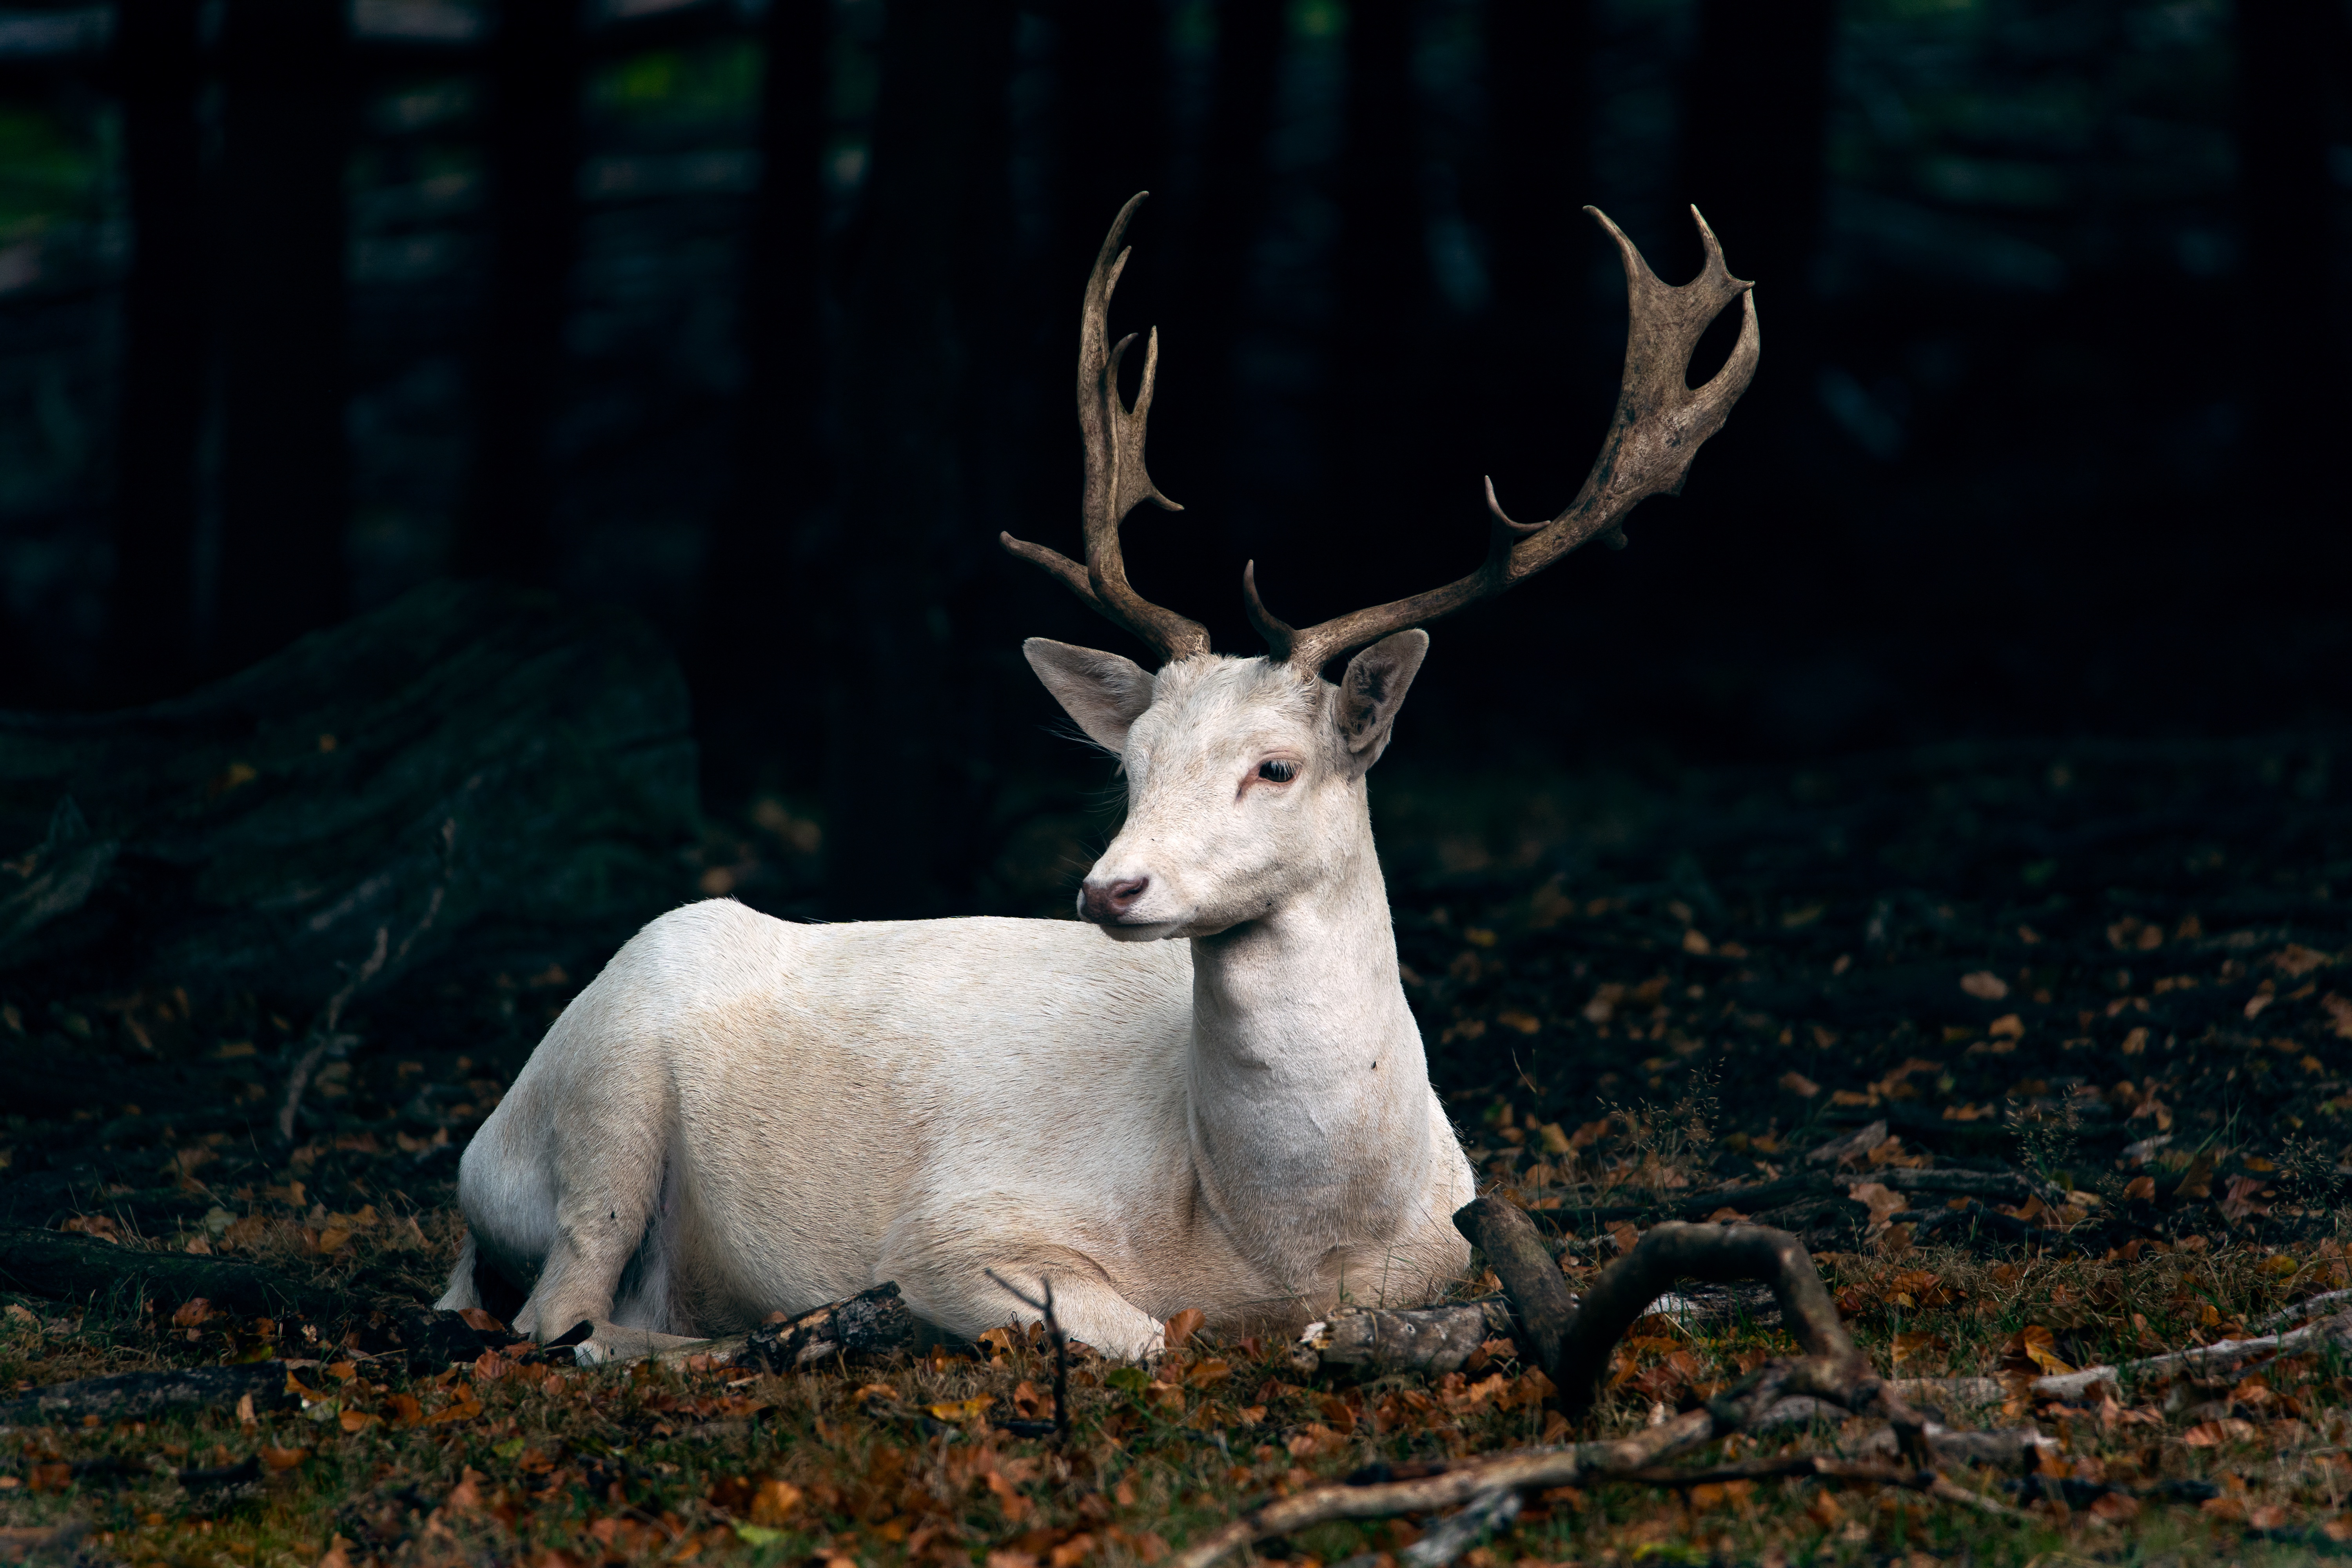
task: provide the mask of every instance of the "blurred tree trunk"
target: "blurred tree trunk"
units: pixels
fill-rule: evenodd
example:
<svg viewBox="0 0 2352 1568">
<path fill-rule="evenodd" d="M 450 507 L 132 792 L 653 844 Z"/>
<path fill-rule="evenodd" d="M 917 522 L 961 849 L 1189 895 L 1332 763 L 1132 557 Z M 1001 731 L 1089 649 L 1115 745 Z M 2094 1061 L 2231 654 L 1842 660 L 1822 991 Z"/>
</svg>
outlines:
<svg viewBox="0 0 2352 1568">
<path fill-rule="evenodd" d="M 2326 63 L 2342 57 L 2343 9 L 2299 0 L 2241 0 L 2236 8 L 2240 70 L 2238 129 L 2241 213 L 2245 240 L 2246 358 L 2256 504 L 2296 514 L 2341 506 L 2341 484 L 2320 456 L 2341 438 L 2343 409 L 2336 368 L 2340 357 L 2339 312 L 2330 288 L 2333 188 L 2326 163 L 2330 131 Z"/>
<path fill-rule="evenodd" d="M 1013 22 L 1011 0 L 901 0 L 888 7 L 845 374 L 842 449 L 844 540 L 824 587 L 835 608 L 829 669 L 803 677 L 827 679 L 828 909 L 835 917 L 931 916 L 954 909 L 971 885 L 978 837 L 978 648 L 954 617 L 994 542 L 971 499 L 964 424 L 985 386 L 985 366 L 976 360 L 972 278 L 985 275 L 1006 179 L 1003 109 Z"/>
<path fill-rule="evenodd" d="M 820 318 L 825 196 L 821 166 L 828 121 L 831 0 L 773 0 L 763 23 L 762 183 L 752 217 L 743 297 L 743 330 L 748 365 L 733 489 L 717 518 L 704 571 L 697 670 L 697 701 L 706 798 L 716 809 L 734 809 L 758 786 L 761 769 L 787 742 L 819 731 L 823 707 L 809 672 L 822 666 L 822 560 L 812 533 L 832 498 L 821 425 L 825 368 Z"/>
<path fill-rule="evenodd" d="M 1823 210 L 1830 55 L 1835 20 L 1833 0 L 1789 0 L 1764 6 L 1748 0 L 1701 0 L 1698 47 L 1685 96 L 1683 146 L 1684 199 L 1697 206 L 1719 238 L 1733 275 L 1758 281 L 1759 317 L 1768 332 L 1770 368 L 1760 373 L 1733 426 L 1748 436 L 1810 415 L 1819 359 L 1818 320 L 1811 280 Z M 1695 229 L 1679 212 L 1673 230 L 1648 251 L 1665 280 L 1679 284 L 1696 273 L 1702 252 Z M 1716 332 L 1726 353 L 1734 330 L 1727 317 Z"/>
<path fill-rule="evenodd" d="M 343 6 L 311 0 L 228 0 L 223 34 L 224 125 L 222 346 L 225 362 L 222 513 L 215 663 L 236 668 L 342 616 L 346 601 L 345 549 L 349 493 L 344 427 L 346 389 L 345 167 L 350 110 Z"/>
<path fill-rule="evenodd" d="M 1702 463 L 1689 512 L 1636 520 L 1624 570 L 1628 581 L 1672 571 L 1700 594 L 1768 583 L 1791 625 L 1805 625 L 1823 605 L 1854 592 L 1858 560 L 1837 507 L 1824 504 L 1824 465 L 1844 459 L 1846 445 L 1829 437 L 1817 392 L 1822 364 L 1822 321 L 1811 283 L 1824 202 L 1830 55 L 1836 19 L 1832 0 L 1789 0 L 1765 6 L 1740 0 L 1702 0 L 1696 52 L 1684 92 L 1681 200 L 1696 205 L 1717 237 L 1733 276 L 1753 280 L 1765 352 L 1756 379 Z M 1678 285 L 1696 276 L 1704 255 L 1696 226 L 1678 203 L 1661 235 L 1637 236 L 1656 272 Z M 1698 346 L 1688 373 L 1694 384 L 1715 373 L 1735 342 L 1740 311 L 1723 311 Z M 1644 528 L 1675 530 L 1672 548 L 1642 548 Z M 1791 577 L 1784 563 L 1793 558 L 1819 563 L 1815 570 Z"/>
<path fill-rule="evenodd" d="M 1490 237 L 1494 297 L 1486 334 L 1486 421 L 1478 461 L 1491 467 L 1517 516 L 1558 510 L 1579 476 L 1559 472 L 1570 400 L 1582 404 L 1584 359 L 1578 347 L 1589 340 L 1591 267 L 1597 227 L 1580 207 L 1594 199 L 1591 191 L 1591 0 L 1489 0 L 1485 17 L 1493 152 L 1481 195 Z"/>
<path fill-rule="evenodd" d="M 578 235 L 579 96 L 581 70 L 577 0 L 508 0 L 491 52 L 492 278 L 473 395 L 478 412 L 468 489 L 452 552 L 458 574 L 529 584 L 553 576 L 549 428 L 562 363 L 564 322 Z"/>
<path fill-rule="evenodd" d="M 1054 274 L 1073 267 L 1081 284 L 1112 217 L 1137 191 L 1161 189 L 1167 170 L 1167 14 L 1160 0 L 1066 0 L 1056 14 L 1062 37 L 1057 66 L 1064 173 Z M 1126 287 L 1135 307 L 1150 314 L 1149 288 Z M 1139 264 L 1130 263 L 1130 271 L 1142 282 Z"/>
<path fill-rule="evenodd" d="M 1349 13 L 1339 201 L 1332 377 L 1325 402 L 1334 422 L 1326 437 L 1333 515 L 1376 518 L 1384 533 L 1398 517 L 1425 514 L 1440 455 L 1430 428 L 1453 423 L 1438 405 L 1454 394 L 1434 364 L 1428 321 L 1433 292 L 1418 142 L 1420 124 L 1412 72 L 1415 0 L 1354 0 Z M 1262 583 L 1274 613 L 1297 624 L 1330 612 L 1318 604 L 1368 603 L 1395 595 L 1395 563 L 1360 559 L 1369 552 L 1334 551 L 1315 582 Z"/>
<path fill-rule="evenodd" d="M 201 80 L 197 0 L 146 0 L 121 12 L 115 47 L 122 88 L 125 153 L 135 251 L 124 299 L 126 334 L 108 698 L 122 703 L 173 694 L 195 680 L 193 610 L 198 450 L 205 403 L 207 262 L 204 228 L 202 141 L 195 107 Z"/>
<path fill-rule="evenodd" d="M 1190 453 L 1192 470 L 1213 477 L 1206 511 L 1233 518 L 1246 503 L 1241 453 L 1246 443 L 1234 418 L 1244 374 L 1239 363 L 1256 246 L 1265 221 L 1269 192 L 1268 154 L 1286 35 L 1286 7 L 1259 0 L 1223 0 L 1219 9 L 1211 100 L 1204 130 L 1199 185 L 1179 299 L 1166 313 L 1172 333 L 1162 377 L 1172 394 L 1155 412 L 1157 445 L 1180 458 Z M 1199 603 L 1230 605 L 1234 593 L 1226 559 L 1202 560 L 1211 553 L 1193 544 L 1191 554 L 1216 576 L 1215 597 Z"/>
</svg>

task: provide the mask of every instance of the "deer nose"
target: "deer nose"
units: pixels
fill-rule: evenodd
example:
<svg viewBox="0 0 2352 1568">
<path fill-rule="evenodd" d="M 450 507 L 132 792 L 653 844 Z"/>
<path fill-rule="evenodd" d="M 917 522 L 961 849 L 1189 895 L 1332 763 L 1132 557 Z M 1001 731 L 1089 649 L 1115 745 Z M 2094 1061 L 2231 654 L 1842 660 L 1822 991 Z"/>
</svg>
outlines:
<svg viewBox="0 0 2352 1568">
<path fill-rule="evenodd" d="M 1137 877 L 1100 885 L 1090 880 L 1082 885 L 1080 909 L 1083 918 L 1097 922 L 1107 922 L 1122 919 L 1140 899 L 1150 885 L 1149 877 Z"/>
</svg>

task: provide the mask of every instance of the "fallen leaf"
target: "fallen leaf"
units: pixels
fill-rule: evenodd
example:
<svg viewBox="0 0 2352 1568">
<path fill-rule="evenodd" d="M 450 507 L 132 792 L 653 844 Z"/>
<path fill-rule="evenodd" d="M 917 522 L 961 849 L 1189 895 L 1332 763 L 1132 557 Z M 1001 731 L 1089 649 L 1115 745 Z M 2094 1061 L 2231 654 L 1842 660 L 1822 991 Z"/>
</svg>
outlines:
<svg viewBox="0 0 2352 1568">
<path fill-rule="evenodd" d="M 1812 1099 L 1820 1093 L 1820 1085 L 1791 1069 L 1784 1073 L 1778 1081 L 1781 1088 L 1802 1098 Z"/>
<path fill-rule="evenodd" d="M 340 1412 L 338 1420 L 341 1429 L 347 1433 L 356 1433 L 378 1423 L 381 1418 L 374 1415 L 349 1409 Z"/>
<path fill-rule="evenodd" d="M 508 1331 L 505 1324 L 487 1311 L 479 1308 L 467 1308 L 459 1310 L 459 1316 L 470 1327 L 482 1333 L 502 1334 Z"/>
<path fill-rule="evenodd" d="M 1188 1308 L 1178 1311 L 1166 1321 L 1163 1338 L 1165 1349 L 1170 1354 L 1177 1352 L 1205 1321 L 1205 1313 L 1199 1309 Z"/>
<path fill-rule="evenodd" d="M 174 1326 L 184 1329 L 196 1327 L 215 1315 L 208 1299 L 197 1297 L 186 1301 L 173 1312 L 173 1321 Z"/>
<path fill-rule="evenodd" d="M 1997 1001 L 2006 998 L 2010 989 L 2008 983 L 1990 971 L 1976 971 L 1964 975 L 1959 982 L 1960 987 L 1968 995 L 1981 1001 Z"/>
<path fill-rule="evenodd" d="M 304 1447 L 283 1448 L 275 1447 L 265 1447 L 258 1450 L 260 1458 L 268 1468 L 278 1471 L 290 1469 L 299 1465 L 310 1456 L 310 1450 Z"/>
<path fill-rule="evenodd" d="M 762 1482 L 754 1492 L 749 1511 L 751 1520 L 754 1526 L 772 1527 L 784 1523 L 801 1509 L 804 1500 L 802 1489 L 791 1483 L 779 1479 L 771 1479 Z"/>
<path fill-rule="evenodd" d="M 2076 1368 L 2057 1355 L 2047 1342 L 2028 1341 L 2023 1348 L 2026 1357 L 2049 1374 L 2063 1375 L 2074 1372 Z"/>
<path fill-rule="evenodd" d="M 1907 1198 L 1877 1183 L 1858 1183 L 1849 1189 L 1848 1195 L 1852 1200 L 1864 1205 L 1870 1213 L 1869 1228 L 1874 1232 L 1882 1229 L 1890 1223 L 1892 1215 L 1909 1206 Z"/>
<path fill-rule="evenodd" d="M 2225 1217 L 2234 1224 L 2252 1215 L 2267 1215 L 2271 1211 L 2271 1204 L 2257 1201 L 2258 1195 L 2265 1191 L 2263 1181 L 2260 1176 L 2232 1176 L 2227 1180 L 2225 1194 L 2219 1205 Z"/>
<path fill-rule="evenodd" d="M 2256 1434 L 2252 1424 L 2241 1418 L 2225 1417 L 2197 1424 L 2183 1433 L 2182 1441 L 2193 1448 L 2219 1447 L 2229 1442 L 2251 1439 Z"/>
<path fill-rule="evenodd" d="M 2297 979 L 2313 971 L 2328 965 L 2334 961 L 2330 955 L 2294 944 L 2290 944 L 2270 957 L 2268 963 L 2291 979 Z"/>
<path fill-rule="evenodd" d="M 993 1402 L 992 1396 L 982 1394 L 961 1401 L 932 1403 L 926 1407 L 934 1418 L 941 1421 L 961 1423 L 976 1419 L 982 1415 Z"/>
<path fill-rule="evenodd" d="M 2210 1149 L 2197 1154 L 2176 1188 L 2176 1195 L 2182 1198 L 2201 1199 L 2209 1196 L 2216 1159 Z"/>
<path fill-rule="evenodd" d="M 2330 1029 L 2338 1037 L 2352 1039 L 2352 998 L 2331 993 L 2321 998 L 2320 1005 L 2328 1017 Z"/>
<path fill-rule="evenodd" d="M 2145 1201 L 2153 1201 L 2156 1195 L 2156 1185 L 2152 1177 L 2145 1174 L 2135 1178 L 2126 1184 L 2124 1195 L 2127 1200 Z"/>
<path fill-rule="evenodd" d="M 2141 1511 L 2141 1506 L 2137 1500 L 2126 1493 L 2109 1490 L 2091 1502 L 2088 1511 L 2095 1517 L 2112 1524 L 2120 1524 L 2136 1519 Z"/>
</svg>

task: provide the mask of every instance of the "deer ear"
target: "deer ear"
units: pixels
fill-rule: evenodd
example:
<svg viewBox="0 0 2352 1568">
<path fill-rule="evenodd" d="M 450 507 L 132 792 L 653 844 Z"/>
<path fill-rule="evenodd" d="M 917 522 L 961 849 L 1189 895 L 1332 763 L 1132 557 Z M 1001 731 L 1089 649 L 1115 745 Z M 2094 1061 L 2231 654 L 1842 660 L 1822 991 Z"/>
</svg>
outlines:
<svg viewBox="0 0 2352 1568">
<path fill-rule="evenodd" d="M 1339 683 L 1337 703 L 1337 725 L 1358 774 L 1377 762 L 1390 740 L 1393 721 L 1427 652 L 1430 640 L 1425 631 L 1412 629 L 1391 635 L 1358 653 L 1349 663 Z"/>
<path fill-rule="evenodd" d="M 1154 700 L 1154 678 L 1132 661 L 1117 655 L 1033 637 L 1023 644 L 1024 655 L 1047 689 L 1089 738 L 1114 753 L 1123 752 L 1129 729 Z"/>
</svg>

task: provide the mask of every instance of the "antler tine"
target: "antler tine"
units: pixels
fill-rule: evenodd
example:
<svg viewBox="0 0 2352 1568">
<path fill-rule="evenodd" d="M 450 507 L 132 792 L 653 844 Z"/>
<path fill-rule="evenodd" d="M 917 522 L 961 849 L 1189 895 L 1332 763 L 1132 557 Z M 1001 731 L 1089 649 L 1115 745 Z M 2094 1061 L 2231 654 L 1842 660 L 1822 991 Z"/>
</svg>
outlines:
<svg viewBox="0 0 2352 1568">
<path fill-rule="evenodd" d="M 1678 494 L 1700 445 L 1720 429 L 1751 380 L 1760 356 L 1760 334 L 1751 285 L 1728 274 L 1718 241 L 1695 206 L 1691 208 L 1706 256 L 1698 278 L 1677 288 L 1661 282 L 1629 237 L 1598 208 L 1585 207 L 1617 244 L 1628 284 L 1629 326 L 1620 395 L 1608 435 L 1582 487 L 1566 510 L 1543 523 L 1517 523 L 1500 508 L 1489 479 L 1485 491 L 1492 523 L 1486 558 L 1475 571 L 1450 584 L 1295 631 L 1264 610 L 1251 573 L 1245 573 L 1244 590 L 1252 621 L 1269 643 L 1273 656 L 1311 673 L 1343 653 L 1507 591 L 1597 535 L 1622 548 L 1623 520 L 1640 501 L 1654 494 Z M 1694 390 L 1685 380 L 1691 355 L 1706 328 L 1736 299 L 1744 305 L 1740 335 L 1726 365 L 1704 385 Z"/>
<path fill-rule="evenodd" d="M 1128 225 L 1148 193 L 1139 193 L 1121 208 L 1098 253 L 1083 300 L 1076 401 L 1087 460 L 1082 503 L 1087 560 L 1083 567 L 1055 551 L 1001 533 L 1000 542 L 1009 552 L 1047 571 L 1093 609 L 1133 632 L 1170 662 L 1210 651 L 1208 634 L 1202 625 L 1140 598 L 1128 580 L 1119 542 L 1119 526 L 1134 507 L 1147 500 L 1171 511 L 1183 509 L 1156 489 L 1144 465 L 1145 437 L 1157 372 L 1157 329 L 1150 331 L 1139 390 L 1131 407 L 1118 395 L 1119 366 L 1135 334 L 1109 342 L 1108 307 L 1129 252 L 1119 245 Z"/>
</svg>

